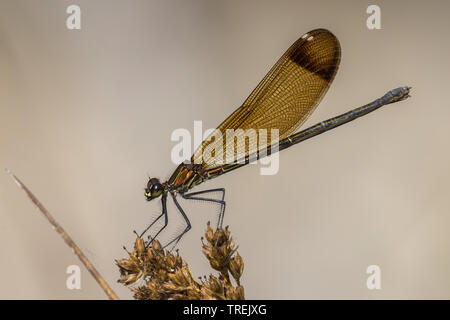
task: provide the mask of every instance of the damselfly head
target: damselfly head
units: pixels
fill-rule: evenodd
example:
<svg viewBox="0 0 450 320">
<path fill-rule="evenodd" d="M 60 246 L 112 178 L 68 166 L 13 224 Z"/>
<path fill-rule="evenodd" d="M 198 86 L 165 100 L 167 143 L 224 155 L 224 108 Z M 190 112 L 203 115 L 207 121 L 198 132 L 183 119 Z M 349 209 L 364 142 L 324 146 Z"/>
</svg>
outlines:
<svg viewBox="0 0 450 320">
<path fill-rule="evenodd" d="M 164 189 L 163 185 L 160 183 L 159 179 L 155 178 L 150 178 L 145 189 L 145 194 L 147 201 L 149 201 L 158 197 L 161 195 Z"/>
</svg>

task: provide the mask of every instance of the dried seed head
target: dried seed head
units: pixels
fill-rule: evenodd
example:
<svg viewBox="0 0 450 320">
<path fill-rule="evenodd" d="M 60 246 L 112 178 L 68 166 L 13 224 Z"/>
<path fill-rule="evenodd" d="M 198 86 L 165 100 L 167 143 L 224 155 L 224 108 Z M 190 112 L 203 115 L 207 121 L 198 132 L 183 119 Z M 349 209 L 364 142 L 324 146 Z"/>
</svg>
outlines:
<svg viewBox="0 0 450 320">
<path fill-rule="evenodd" d="M 161 249 L 161 245 L 159 241 L 157 240 L 153 240 L 152 243 L 152 247 L 153 251 L 159 251 Z"/>
<path fill-rule="evenodd" d="M 124 284 L 124 285 L 128 285 L 132 284 L 136 282 L 140 279 L 143 274 L 144 273 L 141 272 L 137 273 L 132 273 L 122 277 L 117 281 Z"/>
<path fill-rule="evenodd" d="M 229 265 L 229 270 L 236 282 L 239 282 L 239 280 L 242 275 L 244 267 L 244 263 L 242 257 L 238 254 L 233 258 L 231 258 Z"/>
<path fill-rule="evenodd" d="M 244 292 L 239 280 L 242 275 L 244 262 L 239 254 L 235 255 L 237 248 L 234 241 L 231 237 L 228 228 L 213 230 L 208 222 L 205 232 L 206 243 L 202 241 L 202 251 L 210 263 L 211 267 L 219 272 L 218 276 L 211 275 L 208 279 L 204 276 L 196 280 L 187 264 L 182 259 L 177 250 L 175 255 L 163 249 L 159 241 L 153 240 L 149 248 L 145 249 L 145 243 L 140 237 L 136 238 L 134 249 L 127 259 L 116 260 L 120 273 L 119 281 L 125 285 L 132 285 L 141 279 L 145 280 L 145 285 L 130 288 L 134 293 L 134 298 L 139 300 L 158 299 L 244 299 Z M 235 279 L 237 286 L 233 288 L 229 274 Z"/>
<path fill-rule="evenodd" d="M 166 291 L 173 292 L 178 291 L 176 290 L 180 287 L 175 284 L 171 282 L 165 282 L 167 283 L 163 283 L 162 288 Z"/>
<path fill-rule="evenodd" d="M 143 239 L 139 237 L 137 238 L 136 239 L 134 249 L 138 257 L 141 257 L 143 254 L 145 250 L 145 245 Z"/>
<path fill-rule="evenodd" d="M 243 287 L 239 285 L 239 287 L 238 285 L 234 291 L 233 297 L 230 299 L 237 300 L 243 300 L 245 299 L 244 294 L 244 289 Z"/>
<path fill-rule="evenodd" d="M 207 241 L 211 243 L 213 240 L 214 234 L 213 230 L 210 225 L 210 223 L 208 220 L 207 227 L 205 234 L 205 237 Z"/>
<path fill-rule="evenodd" d="M 119 259 L 121 260 L 116 260 L 116 264 L 125 271 L 130 272 L 138 272 L 139 270 L 139 268 L 137 264 L 129 259 Z"/>
<path fill-rule="evenodd" d="M 238 286 L 236 291 L 238 292 L 238 300 L 244 300 L 244 298 L 245 300 L 244 287 L 240 285 L 241 286 Z"/>
<path fill-rule="evenodd" d="M 148 250 L 147 248 L 147 259 L 153 259 L 154 257 L 153 251 L 150 247 Z"/>
<path fill-rule="evenodd" d="M 169 268 L 174 268 L 175 266 L 176 260 L 174 255 L 169 252 L 166 256 L 166 261 Z"/>
<path fill-rule="evenodd" d="M 209 282 L 209 288 L 215 293 L 221 295 L 223 295 L 224 288 L 223 283 L 224 282 L 220 280 L 216 277 L 212 275 L 210 275 Z"/>
</svg>

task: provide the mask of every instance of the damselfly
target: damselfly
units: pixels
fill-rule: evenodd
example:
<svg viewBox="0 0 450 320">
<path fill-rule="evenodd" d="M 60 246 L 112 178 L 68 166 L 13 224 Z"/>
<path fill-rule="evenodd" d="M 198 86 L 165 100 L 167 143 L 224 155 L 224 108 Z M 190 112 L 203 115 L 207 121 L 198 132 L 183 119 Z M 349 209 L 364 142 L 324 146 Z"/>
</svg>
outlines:
<svg viewBox="0 0 450 320">
<path fill-rule="evenodd" d="M 141 236 L 160 219 L 164 216 L 164 224 L 151 239 L 155 239 L 168 224 L 167 199 L 170 196 L 186 223 L 185 230 L 165 245 L 176 244 L 191 227 L 189 219 L 177 199 L 178 194 L 184 199 L 208 201 L 220 205 L 217 227 L 222 228 L 225 209 L 225 188 L 219 188 L 193 192 L 187 192 L 199 184 L 233 170 L 268 155 L 274 150 L 279 151 L 367 114 L 385 105 L 403 100 L 409 97 L 410 87 L 401 87 L 390 91 L 380 98 L 370 103 L 333 118 L 328 119 L 299 132 L 295 133 L 314 110 L 328 89 L 335 76 L 340 62 L 341 52 L 339 41 L 332 33 L 324 29 L 315 29 L 300 37 L 283 55 L 240 107 L 229 116 L 200 146 L 192 155 L 190 163 L 181 163 L 167 181 L 162 183 L 156 178 L 150 178 L 145 189 L 145 196 L 148 201 L 161 196 L 162 212 L 144 231 Z M 268 135 L 261 144 L 261 139 L 250 141 L 244 136 L 247 129 L 255 130 L 257 139 L 261 131 Z M 277 129 L 279 140 L 273 143 L 271 133 L 273 129 Z M 207 197 L 214 192 L 221 193 L 218 199 Z M 228 155 L 232 156 L 225 159 L 223 155 Z M 222 156 L 216 156 L 219 150 Z"/>
</svg>

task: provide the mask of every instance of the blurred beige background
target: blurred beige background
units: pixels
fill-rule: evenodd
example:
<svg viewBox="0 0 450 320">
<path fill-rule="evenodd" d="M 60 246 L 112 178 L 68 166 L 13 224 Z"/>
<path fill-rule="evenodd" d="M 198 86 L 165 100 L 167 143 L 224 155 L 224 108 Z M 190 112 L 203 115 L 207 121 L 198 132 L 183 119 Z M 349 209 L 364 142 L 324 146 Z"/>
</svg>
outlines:
<svg viewBox="0 0 450 320">
<path fill-rule="evenodd" d="M 290 44 L 307 31 L 320 27 L 330 29 L 340 40 L 343 53 L 340 69 L 326 97 L 306 125 L 312 124 L 374 100 L 390 89 L 405 85 L 413 86 L 411 99 L 385 108 L 281 153 L 280 172 L 274 176 L 260 176 L 258 166 L 243 168 L 202 185 L 197 190 L 225 186 L 227 207 L 225 219 L 238 243 L 245 262 L 243 282 L 248 299 L 335 299 L 450 298 L 450 150 L 450 109 L 448 99 L 450 5 L 448 1 L 158 1 L 0 1 L 0 168 L 11 168 L 34 192 L 84 251 L 122 299 L 132 298 L 128 289 L 115 282 L 119 274 L 113 260 L 126 256 L 121 246 L 133 246 L 133 229 L 141 231 L 161 209 L 159 201 L 147 203 L 142 192 L 149 175 L 167 179 L 176 166 L 170 159 L 172 130 L 179 128 L 193 129 L 193 120 L 202 120 L 205 128 L 214 127 L 238 107 Z M 82 265 L 6 173 L 0 174 L 0 271 L 2 275 L 0 294 L 1 299 L 105 299 L 105 295 L 82 266 L 82 290 L 66 290 L 67 265 Z M 216 209 L 209 204 L 181 201 L 194 226 L 178 247 L 197 276 L 210 272 L 200 250 L 200 239 L 207 220 L 213 219 Z M 72 32 L 65 27 L 66 7 L 77 3 L 82 9 L 82 30 Z M 382 30 L 366 29 L 366 6 L 377 3 L 381 8 Z M 366 289 L 366 267 L 376 264 L 382 269 L 382 290 Z M 171 202 L 169 209 L 171 228 L 167 238 L 183 227 Z"/>
</svg>

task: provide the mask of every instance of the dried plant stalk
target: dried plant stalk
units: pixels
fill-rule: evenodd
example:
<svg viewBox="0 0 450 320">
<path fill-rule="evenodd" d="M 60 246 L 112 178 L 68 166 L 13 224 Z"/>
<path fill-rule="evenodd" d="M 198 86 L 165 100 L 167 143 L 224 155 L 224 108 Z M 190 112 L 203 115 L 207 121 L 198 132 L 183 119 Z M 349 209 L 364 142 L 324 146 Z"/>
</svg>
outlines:
<svg viewBox="0 0 450 320">
<path fill-rule="evenodd" d="M 135 284 L 142 279 L 145 284 L 138 286 L 134 286 L 130 288 L 134 293 L 134 298 L 140 300 L 169 299 L 244 300 L 244 289 L 240 282 L 244 266 L 243 258 L 237 253 L 237 247 L 229 232 L 228 228 L 213 230 L 208 222 L 205 234 L 206 243 L 202 241 L 202 252 L 209 261 L 212 268 L 219 272 L 218 277 L 210 274 L 208 278 L 206 276 L 195 279 L 187 263 L 182 259 L 177 250 L 175 255 L 161 248 L 161 244 L 157 240 L 153 241 L 148 249 L 142 238 L 138 237 L 135 242 L 134 249 L 127 258 L 116 260 L 121 275 L 118 281 L 126 286 Z M 231 278 L 235 281 L 234 287 Z"/>
<path fill-rule="evenodd" d="M 101 287 L 110 300 L 119 300 L 118 296 L 114 292 L 108 284 L 72 239 L 65 230 L 61 227 L 50 213 L 42 204 L 37 198 L 22 182 L 18 177 L 13 174 L 10 170 L 6 169 L 6 171 L 20 188 L 24 190 L 28 197 L 37 207 L 42 214 L 46 217 L 49 222 L 54 228 L 57 233 L 61 236 L 69 247 L 73 249 L 73 251 L 78 257 Z"/>
</svg>

